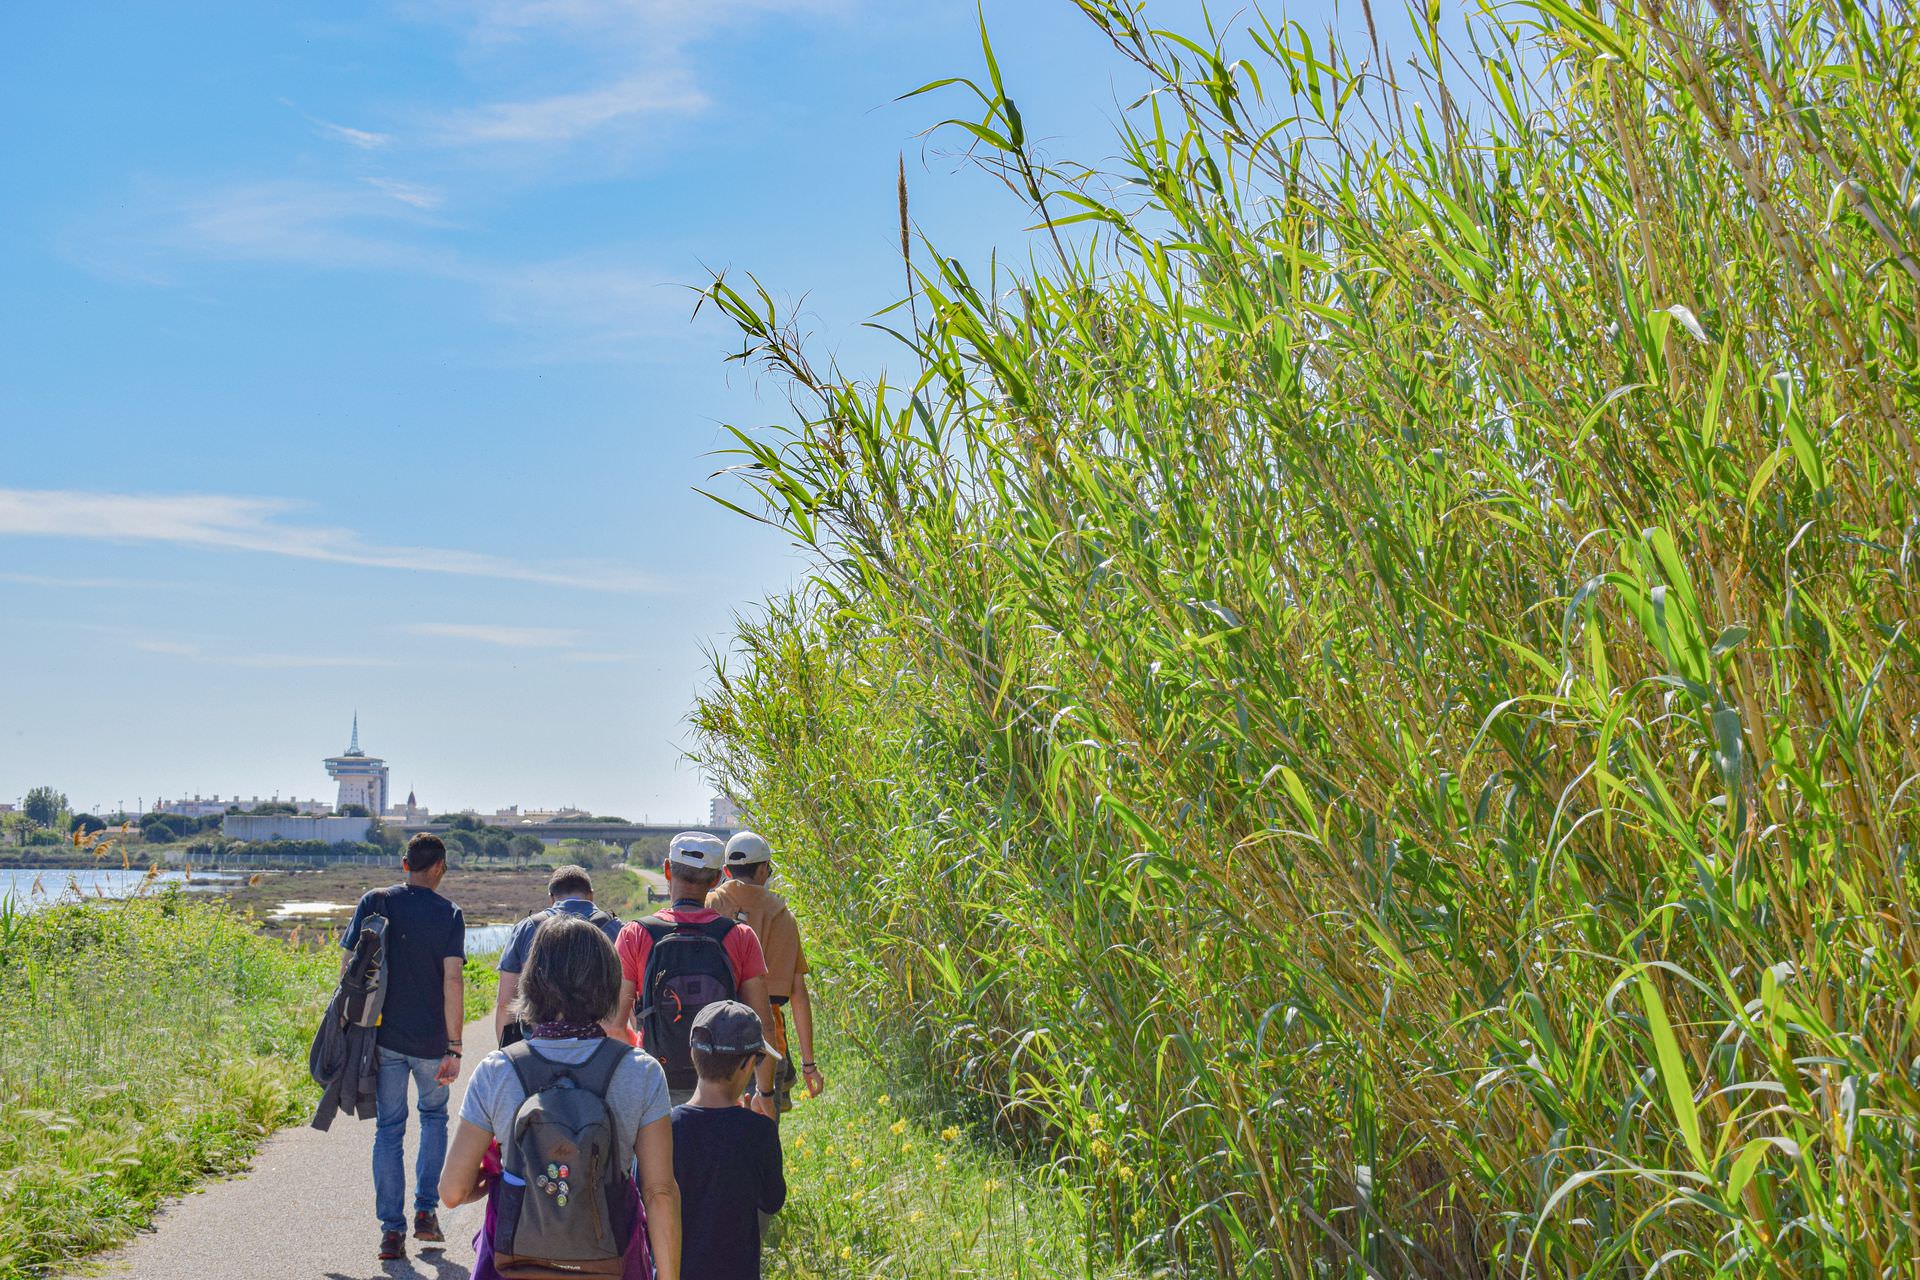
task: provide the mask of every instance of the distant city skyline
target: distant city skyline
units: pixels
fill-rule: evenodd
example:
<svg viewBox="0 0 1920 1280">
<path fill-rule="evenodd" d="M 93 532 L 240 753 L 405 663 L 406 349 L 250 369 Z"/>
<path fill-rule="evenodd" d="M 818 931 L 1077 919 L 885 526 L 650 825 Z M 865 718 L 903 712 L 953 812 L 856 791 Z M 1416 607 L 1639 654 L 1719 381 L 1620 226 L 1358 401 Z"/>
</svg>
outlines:
<svg viewBox="0 0 1920 1280">
<path fill-rule="evenodd" d="M 384 759 L 362 749 L 360 741 L 358 712 L 353 715 L 346 750 L 321 762 L 338 787 L 332 801 L 278 793 L 227 794 L 217 791 L 177 795 L 137 796 L 130 807 L 121 799 L 84 804 L 68 793 L 69 807 L 75 811 L 102 814 L 165 812 L 201 817 L 268 804 L 292 805 L 299 814 L 337 813 L 349 805 L 363 806 L 375 817 L 394 820 L 418 820 L 421 816 L 465 814 L 513 823 L 607 815 L 608 811 L 563 804 L 551 807 L 523 806 L 519 800 L 489 809 L 472 805 L 438 808 L 418 800 L 416 789 L 410 788 L 404 801 L 391 799 L 388 792 L 390 771 Z M 707 823 L 725 826 L 737 825 L 739 811 L 730 798 L 714 789 L 709 793 Z M 9 801 L 0 801 L 0 811 L 13 812 L 24 797 L 24 791 Z M 685 817 L 690 825 L 698 825 L 698 815 L 665 815 L 661 819 L 670 822 Z M 622 812 L 611 816 L 634 818 Z"/>
</svg>

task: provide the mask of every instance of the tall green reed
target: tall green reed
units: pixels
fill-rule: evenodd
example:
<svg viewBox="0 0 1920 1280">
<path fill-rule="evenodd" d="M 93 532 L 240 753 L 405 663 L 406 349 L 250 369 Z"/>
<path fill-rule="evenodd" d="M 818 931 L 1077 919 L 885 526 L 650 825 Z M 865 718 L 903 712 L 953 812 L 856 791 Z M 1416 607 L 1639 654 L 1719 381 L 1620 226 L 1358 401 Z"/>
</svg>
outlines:
<svg viewBox="0 0 1920 1280">
<path fill-rule="evenodd" d="M 980 275 L 926 247 L 903 385 L 815 367 L 766 291 L 716 280 L 707 298 L 743 330 L 743 354 L 793 386 L 795 421 L 738 435 L 739 476 L 817 559 L 809 583 L 743 624 L 698 713 L 703 756 L 773 836 L 869 1039 L 973 1096 L 997 1125 L 1074 1165 L 1102 1208 L 1089 1241 L 1181 1269 L 1232 1276 L 1907 1275 L 1919 1262 L 1920 986 L 1913 909 L 1920 742 L 1915 593 L 1920 406 L 1920 53 L 1910 12 L 1841 0 L 1478 4 L 1450 44 L 1436 8 L 1416 11 L 1410 59 L 1258 16 L 1196 38 L 1152 29 L 1131 4 L 1077 0 L 1089 19 L 1156 87 L 1119 122 L 1119 159 L 1090 169 L 1041 162 L 989 49 L 975 114 L 957 123 L 1051 233 L 1026 271 Z"/>
</svg>

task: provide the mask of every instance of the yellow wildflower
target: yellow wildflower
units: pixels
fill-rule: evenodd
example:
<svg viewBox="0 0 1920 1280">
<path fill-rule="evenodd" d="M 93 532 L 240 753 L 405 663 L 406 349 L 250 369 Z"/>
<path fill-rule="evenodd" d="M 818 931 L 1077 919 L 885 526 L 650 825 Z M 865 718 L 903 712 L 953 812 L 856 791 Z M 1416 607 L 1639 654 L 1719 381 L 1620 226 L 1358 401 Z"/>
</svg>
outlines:
<svg viewBox="0 0 1920 1280">
<path fill-rule="evenodd" d="M 957 1141 L 960 1136 L 960 1131 L 957 1126 L 950 1125 L 940 1131 L 940 1136 L 942 1140 L 950 1143 Z"/>
<path fill-rule="evenodd" d="M 892 1100 L 889 1094 L 884 1093 L 878 1097 L 878 1105 L 883 1108 L 890 1106 Z"/>
<path fill-rule="evenodd" d="M 840 1259 L 844 1261 L 850 1260 L 852 1256 L 852 1251 L 850 1246 L 842 1246 L 839 1252 Z"/>
<path fill-rule="evenodd" d="M 983 1190 L 986 1194 L 991 1195 L 996 1193 L 1002 1189 L 1003 1184 L 997 1179 L 988 1178 L 983 1185 Z"/>
<path fill-rule="evenodd" d="M 913 1149 L 913 1144 L 909 1141 L 907 1142 L 902 1142 L 900 1146 L 900 1154 L 907 1155 L 911 1153 Z"/>
<path fill-rule="evenodd" d="M 894 1122 L 889 1128 L 890 1133 L 896 1136 L 903 1134 L 907 1128 L 907 1122 L 902 1118 Z"/>
<path fill-rule="evenodd" d="M 849 1169 L 858 1170 L 863 1166 L 864 1162 L 863 1158 L 856 1155 L 851 1158 L 849 1162 Z"/>
</svg>

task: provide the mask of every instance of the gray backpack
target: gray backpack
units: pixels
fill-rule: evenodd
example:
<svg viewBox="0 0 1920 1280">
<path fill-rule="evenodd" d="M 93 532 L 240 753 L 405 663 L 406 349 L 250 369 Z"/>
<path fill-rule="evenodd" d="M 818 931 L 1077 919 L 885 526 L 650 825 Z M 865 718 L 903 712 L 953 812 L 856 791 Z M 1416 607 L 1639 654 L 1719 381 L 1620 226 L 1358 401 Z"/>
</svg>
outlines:
<svg viewBox="0 0 1920 1280">
<path fill-rule="evenodd" d="M 503 1051 L 527 1094 L 501 1142 L 504 1178 L 495 1227 L 495 1265 L 503 1280 L 550 1280 L 555 1277 L 621 1276 L 634 1223 L 630 1176 L 631 1152 L 618 1150 L 617 1130 L 605 1099 L 615 1071 L 632 1051 L 623 1041 L 602 1040 L 587 1061 L 576 1066 L 545 1059 L 524 1041 Z"/>
</svg>

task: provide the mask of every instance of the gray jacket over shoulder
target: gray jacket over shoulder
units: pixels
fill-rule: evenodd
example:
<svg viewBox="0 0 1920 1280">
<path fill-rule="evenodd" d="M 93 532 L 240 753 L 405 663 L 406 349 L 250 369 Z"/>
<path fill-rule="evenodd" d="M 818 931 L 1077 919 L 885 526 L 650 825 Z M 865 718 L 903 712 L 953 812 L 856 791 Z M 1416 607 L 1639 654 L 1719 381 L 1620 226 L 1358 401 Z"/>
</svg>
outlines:
<svg viewBox="0 0 1920 1280">
<path fill-rule="evenodd" d="M 310 1126 L 325 1132 L 341 1110 L 362 1120 L 375 1117 L 378 1068 L 376 1033 L 388 985 L 385 939 L 388 921 L 383 915 L 368 914 L 348 955 L 339 981 L 308 1054 L 310 1075 L 325 1090 Z"/>
</svg>

